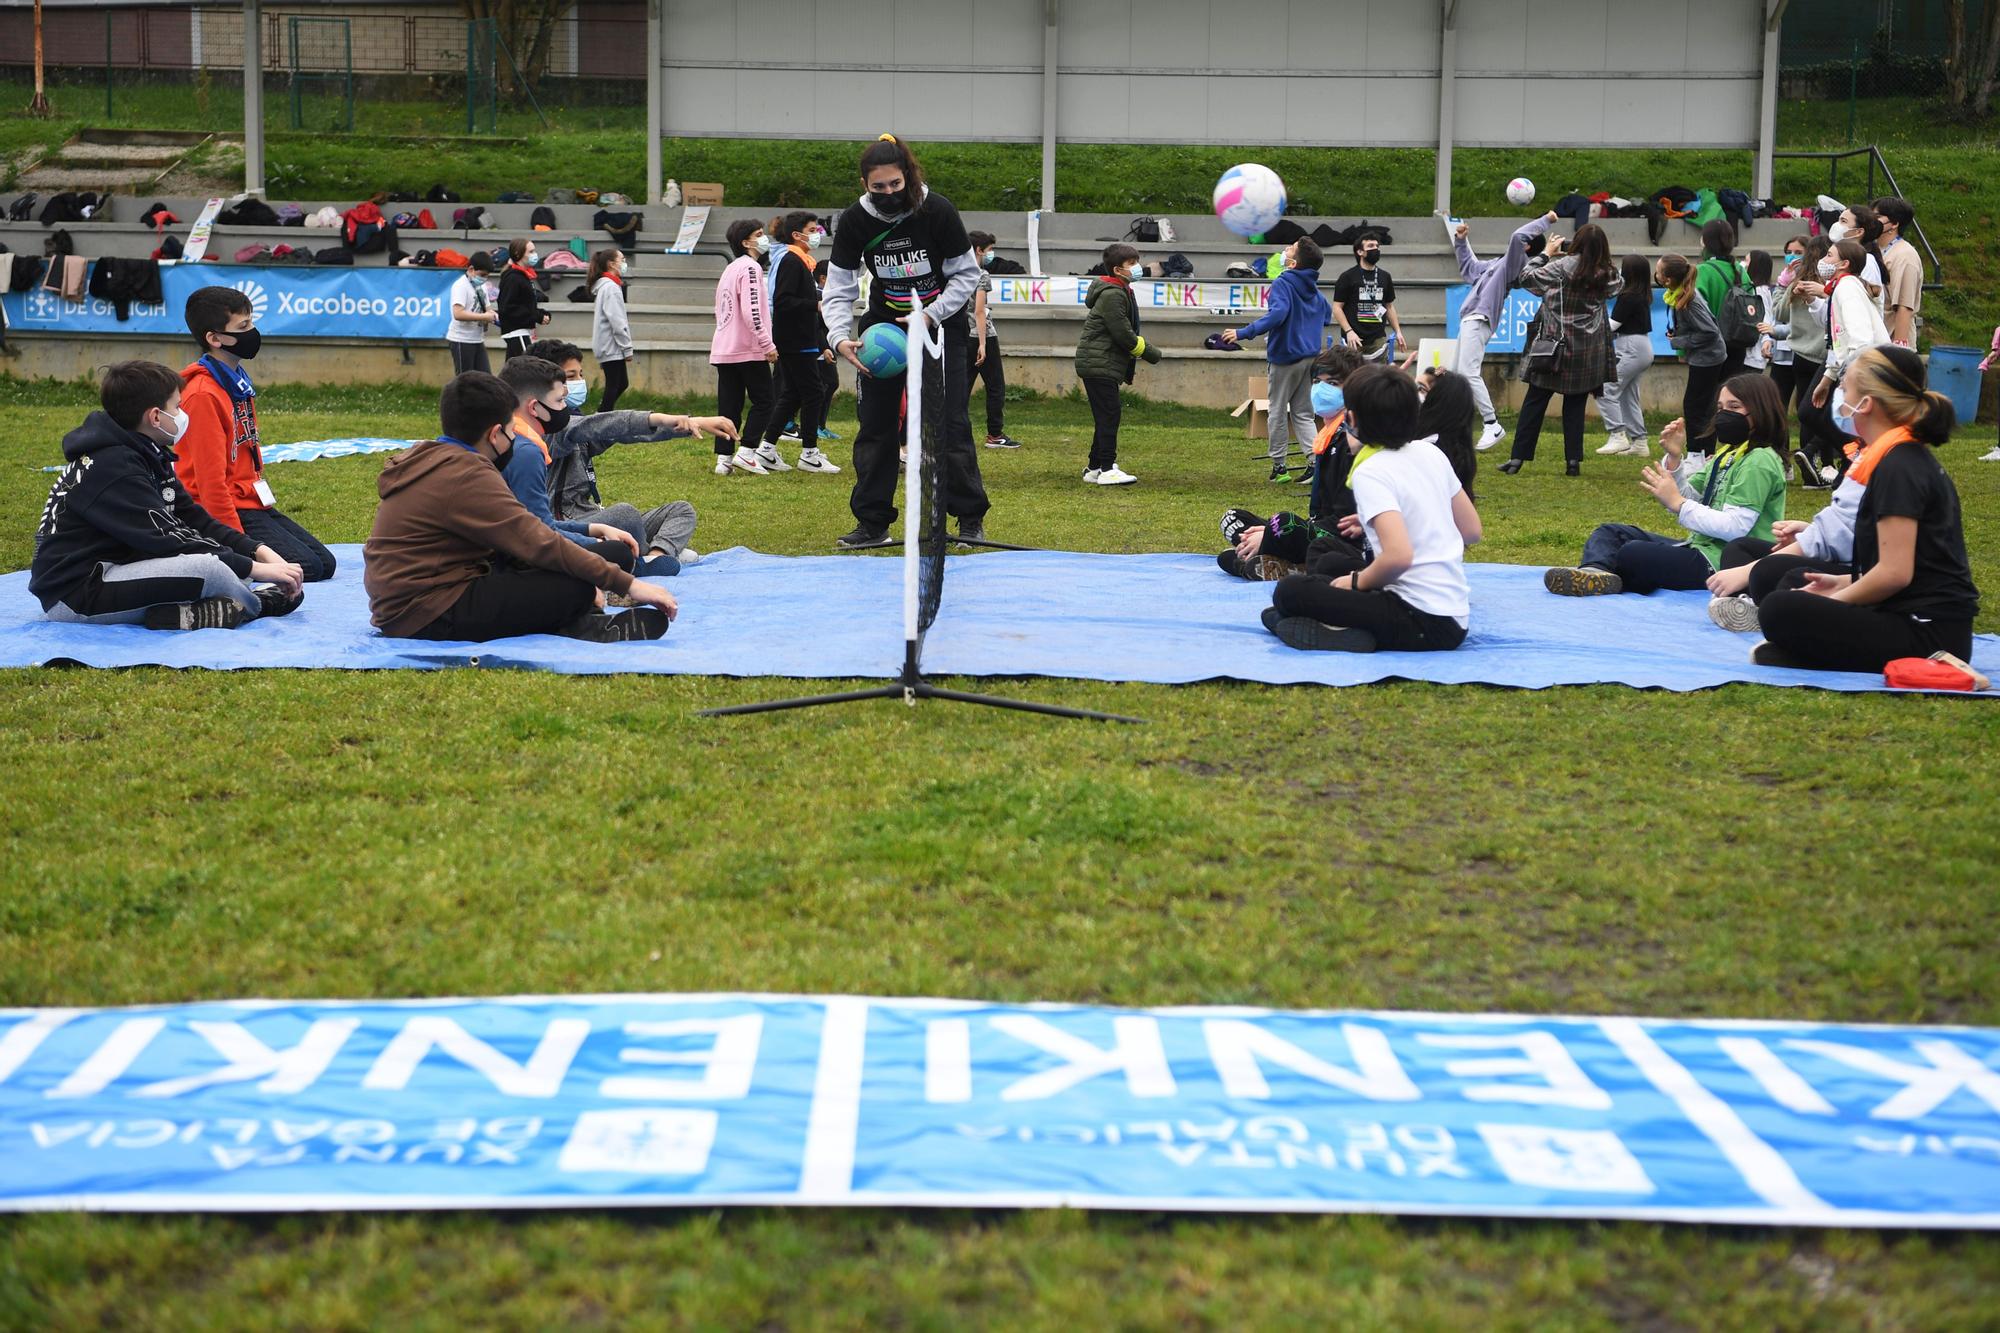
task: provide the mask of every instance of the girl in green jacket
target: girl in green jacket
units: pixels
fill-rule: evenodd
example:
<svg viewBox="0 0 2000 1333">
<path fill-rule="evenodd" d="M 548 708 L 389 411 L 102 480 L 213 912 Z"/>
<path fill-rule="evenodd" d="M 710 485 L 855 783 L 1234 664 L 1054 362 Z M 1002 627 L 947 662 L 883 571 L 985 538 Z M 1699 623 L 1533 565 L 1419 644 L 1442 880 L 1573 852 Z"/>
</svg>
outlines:
<svg viewBox="0 0 2000 1333">
<path fill-rule="evenodd" d="M 1543 582 L 1550 592 L 1568 596 L 1701 589 L 1720 566 L 1723 546 L 1745 536 L 1769 541 L 1773 522 L 1783 518 L 1786 486 L 1785 461 L 1790 439 L 1781 395 L 1769 376 L 1743 373 L 1728 380 L 1719 391 L 1714 422 L 1716 452 L 1698 462 L 1686 453 L 1684 422 L 1676 418 L 1661 431 L 1662 465 L 1645 467 L 1640 485 L 1679 521 L 1686 536 L 1663 536 L 1629 524 L 1603 523 L 1589 535 L 1579 567 L 1548 569 Z"/>
</svg>

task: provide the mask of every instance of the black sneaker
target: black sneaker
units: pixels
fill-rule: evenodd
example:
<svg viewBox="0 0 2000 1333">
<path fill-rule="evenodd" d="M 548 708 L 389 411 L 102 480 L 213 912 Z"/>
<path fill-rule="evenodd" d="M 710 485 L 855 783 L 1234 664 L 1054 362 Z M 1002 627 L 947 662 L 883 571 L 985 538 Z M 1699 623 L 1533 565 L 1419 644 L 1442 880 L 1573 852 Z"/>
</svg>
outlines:
<svg viewBox="0 0 2000 1333">
<path fill-rule="evenodd" d="M 960 519 L 957 536 L 960 541 L 984 541 L 986 536 L 982 519 Z"/>
<path fill-rule="evenodd" d="M 1238 508 L 1226 510 L 1220 524 L 1220 530 L 1223 540 L 1231 546 L 1235 546 L 1243 532 L 1252 527 L 1260 527 L 1265 523 L 1263 519 L 1250 511 Z"/>
<path fill-rule="evenodd" d="M 563 636 L 595 643 L 612 643 L 655 640 L 663 636 L 668 630 L 670 622 L 665 612 L 655 607 L 641 606 L 614 616 L 593 612 L 581 617 L 559 631 Z"/>
<path fill-rule="evenodd" d="M 257 589 L 257 595 L 260 605 L 259 619 L 286 615 L 299 607 L 304 599 L 303 589 L 293 594 L 276 585 L 269 585 Z"/>
<path fill-rule="evenodd" d="M 1275 633 L 1278 625 L 1282 618 L 1274 605 L 1263 609 L 1260 617 L 1263 625 L 1267 630 Z"/>
<path fill-rule="evenodd" d="M 834 544 L 837 549 L 849 550 L 870 549 L 890 546 L 892 542 L 886 530 L 872 527 L 865 524 L 858 524 L 856 528 L 836 540 Z"/>
<path fill-rule="evenodd" d="M 1760 641 L 1751 650 L 1750 659 L 1753 664 L 1768 667 L 1792 669 L 1811 669 L 1810 665 L 1768 641 Z"/>
<path fill-rule="evenodd" d="M 192 602 L 154 606 L 146 611 L 143 622 L 147 629 L 182 631 L 205 629 L 235 629 L 245 622 L 246 614 L 238 603 L 228 597 L 211 597 Z"/>
<path fill-rule="evenodd" d="M 1368 631 L 1330 626 L 1306 617 L 1294 616 L 1277 620 L 1272 630 L 1281 641 L 1296 649 L 1311 651 L 1339 651 L 1359 653 L 1374 653 L 1378 647 L 1376 637 Z"/>
<path fill-rule="evenodd" d="M 984 447 L 1000 449 L 1017 449 L 1022 447 L 1020 442 L 1003 433 L 998 435 L 988 435 L 984 441 Z"/>
<path fill-rule="evenodd" d="M 1271 483 L 1287 484 L 1292 481 L 1291 472 L 1284 461 L 1275 461 L 1272 466 L 1268 479 Z"/>
<path fill-rule="evenodd" d="M 1613 572 L 1594 567 L 1558 567 L 1548 569 L 1544 576 L 1545 589 L 1560 596 L 1581 597 L 1618 594 L 1624 591 L 1623 579 Z"/>
</svg>

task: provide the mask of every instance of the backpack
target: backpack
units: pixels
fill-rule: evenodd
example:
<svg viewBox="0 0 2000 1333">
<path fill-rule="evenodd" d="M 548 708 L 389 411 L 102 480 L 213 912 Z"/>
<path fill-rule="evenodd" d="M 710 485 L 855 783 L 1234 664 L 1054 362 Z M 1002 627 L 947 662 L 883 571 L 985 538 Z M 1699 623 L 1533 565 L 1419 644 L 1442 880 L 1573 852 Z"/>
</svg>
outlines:
<svg viewBox="0 0 2000 1333">
<path fill-rule="evenodd" d="M 1025 267 L 1016 261 L 998 256 L 994 256 L 989 267 L 989 272 L 998 276 L 1024 275 L 1026 271 Z"/>
<path fill-rule="evenodd" d="M 1146 244 L 1157 243 L 1162 239 L 1158 220 L 1150 217 L 1133 218 L 1130 228 L 1123 239 Z"/>
<path fill-rule="evenodd" d="M 501 203 L 533 203 L 533 196 L 525 192 L 513 190 L 509 190 L 500 194 L 497 201 Z"/>
<path fill-rule="evenodd" d="M 553 208 L 545 205 L 535 207 L 531 213 L 530 224 L 531 228 L 537 230 L 554 228 L 557 220 Z"/>
<path fill-rule="evenodd" d="M 317 265 L 329 265 L 350 266 L 354 265 L 354 252 L 346 246 L 335 246 L 317 251 L 312 262 Z"/>
<path fill-rule="evenodd" d="M 297 204 L 288 203 L 279 205 L 276 210 L 279 225 L 291 227 L 303 227 L 305 219 L 304 209 Z"/>
<path fill-rule="evenodd" d="M 417 215 L 411 212 L 406 211 L 396 213 L 389 224 L 399 229 L 412 227 L 416 224 Z"/>
<path fill-rule="evenodd" d="M 240 248 L 233 256 L 233 262 L 241 264 L 255 263 L 265 258 L 271 253 L 269 247 L 261 243 L 251 243 Z"/>
<path fill-rule="evenodd" d="M 280 225 L 277 213 L 267 204 L 254 198 L 248 198 L 233 207 L 222 210 L 214 220 L 226 226 L 251 226 L 268 227 Z"/>
<path fill-rule="evenodd" d="M 1192 263 L 1184 253 L 1174 252 L 1161 261 L 1161 272 L 1164 277 L 1171 279 L 1178 279 L 1190 277 L 1194 271 Z"/>
<path fill-rule="evenodd" d="M 574 192 L 576 204 L 599 204 L 599 192 L 593 189 L 579 189 Z"/>
<path fill-rule="evenodd" d="M 9 221 L 20 222 L 29 221 L 39 197 L 36 192 L 28 192 L 16 199 L 10 208 L 7 216 Z"/>
<path fill-rule="evenodd" d="M 1732 282 L 1723 299 L 1722 308 L 1714 312 L 1726 348 L 1730 351 L 1740 351 L 1753 346 L 1762 335 L 1757 326 L 1769 320 L 1765 302 L 1748 282 L 1747 276 L 1731 261 L 1724 261 L 1730 263 Z M 1704 260 L 1704 265 L 1716 261 Z"/>
<path fill-rule="evenodd" d="M 440 182 L 432 186 L 425 198 L 425 202 L 436 203 L 452 203 L 461 202 L 461 196 L 457 193 L 446 189 Z"/>
</svg>

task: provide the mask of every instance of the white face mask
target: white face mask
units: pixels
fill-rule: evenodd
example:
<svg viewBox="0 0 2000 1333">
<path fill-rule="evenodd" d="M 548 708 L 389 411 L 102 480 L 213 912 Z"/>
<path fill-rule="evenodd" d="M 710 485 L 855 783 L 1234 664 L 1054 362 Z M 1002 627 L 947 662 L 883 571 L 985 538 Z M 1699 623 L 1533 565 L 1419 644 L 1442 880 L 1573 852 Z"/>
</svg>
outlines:
<svg viewBox="0 0 2000 1333">
<path fill-rule="evenodd" d="M 178 409 L 171 414 L 173 425 L 170 432 L 169 444 L 176 444 L 185 434 L 189 427 L 189 416 L 183 411 Z"/>
<path fill-rule="evenodd" d="M 768 235 L 760 235 L 757 239 L 755 245 L 755 250 L 760 254 L 768 254 L 771 249 L 771 242 Z"/>
<path fill-rule="evenodd" d="M 1830 240 L 1837 243 L 1853 234 L 1853 229 L 1843 223 L 1836 223 L 1828 230 L 1828 236 Z"/>
<path fill-rule="evenodd" d="M 1838 266 L 1836 262 L 1829 258 L 1824 258 L 1817 264 L 1817 272 L 1822 279 L 1830 279 L 1835 276 Z"/>
<path fill-rule="evenodd" d="M 817 249 L 822 245 L 825 239 L 825 232 L 815 229 L 807 233 L 807 249 Z"/>
</svg>

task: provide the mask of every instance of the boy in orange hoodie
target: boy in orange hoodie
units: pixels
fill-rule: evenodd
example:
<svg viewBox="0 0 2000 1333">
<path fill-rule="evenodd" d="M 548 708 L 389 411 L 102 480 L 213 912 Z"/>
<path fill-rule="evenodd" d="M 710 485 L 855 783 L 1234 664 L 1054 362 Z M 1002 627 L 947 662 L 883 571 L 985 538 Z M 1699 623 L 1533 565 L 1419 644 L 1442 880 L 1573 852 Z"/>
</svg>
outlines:
<svg viewBox="0 0 2000 1333">
<path fill-rule="evenodd" d="M 203 354 L 182 371 L 182 408 L 190 422 L 178 446 L 175 472 L 195 501 L 219 523 L 238 530 L 301 568 L 306 582 L 331 579 L 336 561 L 324 544 L 276 508 L 274 496 L 263 475 L 254 388 L 241 363 L 255 358 L 261 342 L 248 296 L 234 288 L 211 286 L 198 289 L 186 300 L 185 319 Z"/>
</svg>

